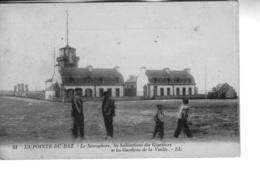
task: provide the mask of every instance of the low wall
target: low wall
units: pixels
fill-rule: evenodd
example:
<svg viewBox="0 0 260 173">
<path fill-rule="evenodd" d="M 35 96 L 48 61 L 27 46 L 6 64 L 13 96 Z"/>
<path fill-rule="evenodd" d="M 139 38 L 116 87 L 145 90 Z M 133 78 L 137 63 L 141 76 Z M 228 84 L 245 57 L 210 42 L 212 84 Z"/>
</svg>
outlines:
<svg viewBox="0 0 260 173">
<path fill-rule="evenodd" d="M 32 90 L 31 92 L 27 92 L 26 94 L 27 95 L 23 97 L 25 97 L 35 99 L 44 100 L 45 99 L 45 95 L 43 91 L 35 91 L 33 92 Z"/>
<path fill-rule="evenodd" d="M 186 97 L 192 100 L 193 99 L 206 99 L 208 98 L 204 96 L 206 95 L 201 94 L 200 95 L 188 96 L 164 96 L 151 98 L 147 98 L 140 96 L 119 97 L 117 97 L 112 98 L 116 101 L 127 101 L 144 100 L 163 100 L 178 99 L 182 99 L 185 97 Z M 44 92 L 38 91 L 40 92 L 28 92 L 26 96 L 18 96 L 21 97 L 35 99 L 41 100 L 45 100 L 45 97 Z M 53 98 L 52 100 L 48 100 L 48 101 L 55 102 L 70 102 L 71 100 L 71 98 Z M 85 102 L 92 101 L 102 101 L 103 99 L 102 97 L 94 98 L 84 98 L 83 96 L 82 100 Z"/>
<path fill-rule="evenodd" d="M 122 97 L 114 97 L 113 99 L 116 101 L 127 101 L 144 100 L 163 100 L 168 99 L 166 100 L 175 99 L 182 99 L 185 97 L 183 96 L 166 96 L 150 98 L 147 97 L 147 98 L 140 96 L 131 96 L 127 97 L 126 96 Z M 59 98 L 55 98 L 51 100 L 48 101 L 61 102 L 70 102 L 71 100 L 71 98 L 63 98 L 65 99 Z M 84 102 L 91 101 L 102 101 L 103 99 L 102 97 L 94 98 L 86 98 L 82 97 L 82 99 Z M 195 96 L 190 96 L 187 98 L 192 99 L 206 99 L 205 96 L 206 95 L 197 95 Z"/>
<path fill-rule="evenodd" d="M 12 91 L 0 91 L 0 96 L 14 96 L 14 92 Z"/>
</svg>

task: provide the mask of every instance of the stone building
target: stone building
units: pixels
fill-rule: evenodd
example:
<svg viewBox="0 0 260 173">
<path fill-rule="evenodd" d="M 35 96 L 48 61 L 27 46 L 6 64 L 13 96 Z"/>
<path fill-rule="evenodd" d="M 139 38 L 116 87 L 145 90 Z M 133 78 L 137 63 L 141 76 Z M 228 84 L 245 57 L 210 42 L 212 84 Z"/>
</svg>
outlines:
<svg viewBox="0 0 260 173">
<path fill-rule="evenodd" d="M 237 93 L 234 88 L 227 83 L 222 83 L 224 84 L 219 84 L 211 90 L 213 91 L 208 93 L 208 98 L 213 99 L 233 99 L 237 98 Z"/>
<path fill-rule="evenodd" d="M 195 80 L 190 71 L 190 69 L 178 70 L 170 70 L 169 68 L 165 68 L 161 70 L 155 70 L 147 69 L 144 67 L 142 67 L 136 81 L 137 95 L 138 96 L 142 96 L 150 98 L 156 97 L 169 96 L 189 96 L 196 95 L 196 85 Z"/>
<path fill-rule="evenodd" d="M 56 58 L 57 64 L 53 75 L 51 79 L 46 80 L 46 86 L 45 97 L 46 99 L 57 98 L 65 98 L 70 97 L 74 94 L 75 90 L 81 91 L 83 97 L 91 98 L 94 97 L 102 97 L 105 90 L 111 92 L 112 97 L 119 97 L 123 96 L 124 84 L 124 80 L 122 75 L 119 70 L 118 65 L 113 68 L 93 68 L 92 66 L 88 66 L 84 68 L 79 68 L 78 66 L 79 58 L 76 54 L 76 49 L 71 47 L 67 45 L 66 47 L 59 49 L 59 56 L 60 57 Z"/>
<path fill-rule="evenodd" d="M 45 99 L 50 99 L 63 98 L 61 99 L 70 98 L 74 94 L 75 90 L 81 91 L 82 96 L 87 98 L 98 97 L 102 97 L 104 91 L 109 91 L 113 97 L 119 97 L 123 96 L 124 80 L 122 75 L 119 70 L 118 65 L 113 68 L 93 68 L 92 66 L 88 66 L 85 68 L 79 68 L 78 63 L 80 59 L 76 54 L 76 49 L 69 46 L 69 42 L 68 11 L 66 23 L 67 29 L 67 45 L 64 47 L 59 49 L 59 55 L 56 59 L 56 64 L 54 68 L 54 73 L 51 78 L 45 81 Z"/>
<path fill-rule="evenodd" d="M 128 79 L 125 81 L 124 90 L 124 95 L 127 96 L 136 96 L 137 94 L 137 87 L 136 89 L 137 85 L 136 87 L 137 81 L 137 76 L 131 75 L 130 75 Z"/>
</svg>

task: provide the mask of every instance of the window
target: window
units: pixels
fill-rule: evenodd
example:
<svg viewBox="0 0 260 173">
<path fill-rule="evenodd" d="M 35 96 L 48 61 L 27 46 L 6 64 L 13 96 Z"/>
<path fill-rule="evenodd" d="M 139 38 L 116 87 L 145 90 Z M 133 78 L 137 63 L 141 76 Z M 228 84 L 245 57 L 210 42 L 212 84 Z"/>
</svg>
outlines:
<svg viewBox="0 0 260 173">
<path fill-rule="evenodd" d="M 119 83 L 119 78 L 116 78 L 116 83 Z"/>
<path fill-rule="evenodd" d="M 101 88 L 99 90 L 99 96 L 102 97 L 103 97 L 104 90 L 105 89 Z"/>
<path fill-rule="evenodd" d="M 92 89 L 86 89 L 85 92 L 85 97 L 92 97 L 93 93 L 92 95 Z"/>
<path fill-rule="evenodd" d="M 88 76 L 86 79 L 86 83 L 91 83 L 91 78 Z"/>
<path fill-rule="evenodd" d="M 116 88 L 116 96 L 119 97 L 120 95 L 120 89 L 118 88 Z"/>
<path fill-rule="evenodd" d="M 170 83 L 170 78 L 167 78 L 167 82 Z"/>
<path fill-rule="evenodd" d="M 72 77 L 70 77 L 68 78 L 69 82 L 74 82 L 74 78 Z"/>
<path fill-rule="evenodd" d="M 153 89 L 154 95 L 155 96 L 157 96 L 157 86 L 154 86 L 154 91 Z"/>
<path fill-rule="evenodd" d="M 60 49 L 60 57 L 61 57 L 65 56 L 64 49 Z"/>
<path fill-rule="evenodd" d="M 180 94 L 180 89 L 178 88 L 176 88 L 176 95 L 179 96 Z"/>
<path fill-rule="evenodd" d="M 75 90 L 78 94 L 79 93 L 80 96 L 84 95 L 83 94 L 83 90 L 80 88 L 75 88 Z"/>
<path fill-rule="evenodd" d="M 68 89 L 67 92 L 67 96 L 71 98 L 71 96 L 72 98 L 74 94 L 74 90 L 72 89 Z"/>
<path fill-rule="evenodd" d="M 182 88 L 182 95 L 186 95 L 186 88 Z"/>
<path fill-rule="evenodd" d="M 65 56 L 68 56 L 69 54 L 69 49 L 67 47 L 65 50 Z"/>
<path fill-rule="evenodd" d="M 160 88 L 160 95 L 163 96 L 164 96 L 164 88 Z"/>
<path fill-rule="evenodd" d="M 192 95 L 192 88 L 189 88 L 189 95 Z"/>
<path fill-rule="evenodd" d="M 156 83 L 157 82 L 157 78 L 154 78 L 154 82 Z"/>
<path fill-rule="evenodd" d="M 107 89 L 109 95 L 112 96 L 112 89 L 110 88 Z"/>
<path fill-rule="evenodd" d="M 99 78 L 100 82 L 100 83 L 104 83 L 104 79 L 101 77 Z"/>
<path fill-rule="evenodd" d="M 167 88 L 167 96 L 170 96 L 170 88 Z"/>
</svg>

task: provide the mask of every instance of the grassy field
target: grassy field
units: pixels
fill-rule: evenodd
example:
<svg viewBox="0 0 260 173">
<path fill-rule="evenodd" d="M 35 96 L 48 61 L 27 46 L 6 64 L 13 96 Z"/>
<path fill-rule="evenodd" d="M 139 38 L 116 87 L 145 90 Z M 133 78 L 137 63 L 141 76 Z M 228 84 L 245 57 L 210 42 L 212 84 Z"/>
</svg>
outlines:
<svg viewBox="0 0 260 173">
<path fill-rule="evenodd" d="M 68 103 L 56 103 L 29 99 L 0 97 L 0 141 L 4 142 L 13 141 L 19 141 L 72 140 L 71 132 L 72 122 L 70 112 L 72 106 Z M 165 140 L 187 140 L 182 133 L 179 139 L 174 139 L 173 134 L 177 124 L 176 114 L 177 110 L 181 103 L 181 100 L 160 100 L 156 101 L 120 101 L 116 102 L 116 115 L 114 122 L 115 140 L 133 141 L 142 140 L 150 140 L 154 126 L 153 117 L 156 111 L 156 104 L 160 103 L 164 105 L 166 114 L 165 133 Z M 235 141 L 239 141 L 239 112 L 238 110 L 239 104 L 238 100 L 192 100 L 190 103 L 190 125 L 194 138 L 189 140 L 209 141 L 216 140 L 224 141 L 228 140 Z M 103 118 L 101 112 L 101 102 L 84 102 L 85 126 L 85 132 L 86 136 L 85 140 L 94 141 L 104 140 L 105 132 Z"/>
</svg>

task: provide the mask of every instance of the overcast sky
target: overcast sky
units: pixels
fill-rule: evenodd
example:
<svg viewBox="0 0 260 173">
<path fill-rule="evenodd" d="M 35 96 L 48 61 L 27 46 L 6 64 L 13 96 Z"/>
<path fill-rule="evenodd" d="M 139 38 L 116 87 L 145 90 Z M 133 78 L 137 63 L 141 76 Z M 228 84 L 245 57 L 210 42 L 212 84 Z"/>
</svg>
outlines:
<svg viewBox="0 0 260 173">
<path fill-rule="evenodd" d="M 45 80 L 51 77 L 53 72 L 53 48 L 58 56 L 58 48 L 66 46 L 66 8 L 69 12 L 69 44 L 77 49 L 77 54 L 80 58 L 79 66 L 84 67 L 88 65 L 99 68 L 111 68 L 118 65 L 126 80 L 130 74 L 137 74 L 140 67 L 144 66 L 150 69 L 161 69 L 165 67 L 175 70 L 190 68 L 200 91 L 205 89 L 205 66 L 207 73 L 207 90 L 220 83 L 228 82 L 239 92 L 239 75 L 238 12 L 235 2 L 197 2 L 167 3 L 122 3 L 58 4 L 0 4 L 0 89 L 12 89 L 14 84 L 21 82 L 29 84 L 29 89 L 43 89 Z M 254 0 L 245 5 L 252 6 Z"/>
</svg>

